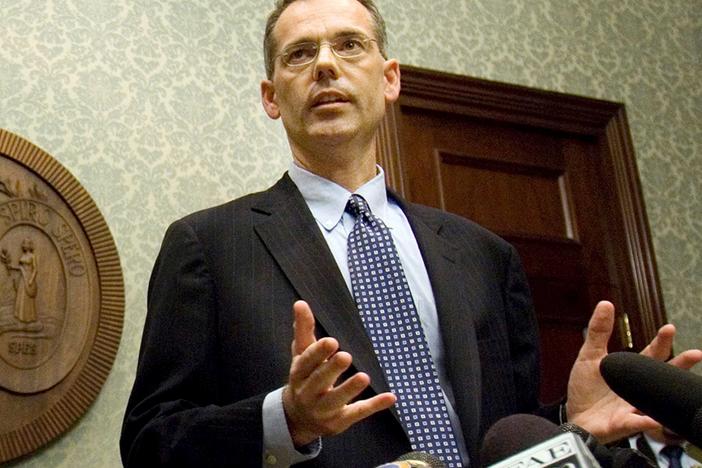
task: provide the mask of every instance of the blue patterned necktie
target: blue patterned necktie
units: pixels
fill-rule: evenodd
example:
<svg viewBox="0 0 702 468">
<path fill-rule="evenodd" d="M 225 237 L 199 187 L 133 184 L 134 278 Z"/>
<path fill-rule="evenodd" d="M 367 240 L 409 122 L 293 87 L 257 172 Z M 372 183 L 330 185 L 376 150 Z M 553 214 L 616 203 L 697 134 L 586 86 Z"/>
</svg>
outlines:
<svg viewBox="0 0 702 468">
<path fill-rule="evenodd" d="M 348 238 L 348 262 L 353 294 L 365 328 L 370 338 L 391 390 L 397 397 L 396 407 L 414 450 L 423 451 L 436 455 L 452 468 L 463 466 L 453 433 L 438 377 L 402 266 L 389 230 L 380 219 L 372 214 L 367 203 L 361 196 L 355 194 L 350 197 L 346 210 L 356 217 L 354 227 Z"/>
<path fill-rule="evenodd" d="M 669 461 L 669 468 L 682 468 L 681 458 L 683 453 L 682 447 L 675 445 L 669 445 L 662 448 L 661 452 Z"/>
</svg>

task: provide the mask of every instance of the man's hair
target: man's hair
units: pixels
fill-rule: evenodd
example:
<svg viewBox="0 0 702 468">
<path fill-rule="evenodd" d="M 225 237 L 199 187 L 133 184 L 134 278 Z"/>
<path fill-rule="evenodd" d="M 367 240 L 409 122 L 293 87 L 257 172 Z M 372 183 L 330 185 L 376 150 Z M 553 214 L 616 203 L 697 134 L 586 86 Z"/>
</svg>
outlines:
<svg viewBox="0 0 702 468">
<path fill-rule="evenodd" d="M 273 31 L 280 17 L 285 9 L 297 0 L 277 0 L 274 9 L 268 17 L 265 30 L 263 46 L 264 46 L 264 58 L 267 78 L 271 79 L 274 73 L 275 61 L 275 54 L 277 45 L 273 37 Z M 385 22 L 373 0 L 356 0 L 367 9 L 370 14 L 373 21 L 373 26 L 375 37 L 379 51 L 383 57 L 387 58 L 386 51 L 387 36 Z"/>
</svg>

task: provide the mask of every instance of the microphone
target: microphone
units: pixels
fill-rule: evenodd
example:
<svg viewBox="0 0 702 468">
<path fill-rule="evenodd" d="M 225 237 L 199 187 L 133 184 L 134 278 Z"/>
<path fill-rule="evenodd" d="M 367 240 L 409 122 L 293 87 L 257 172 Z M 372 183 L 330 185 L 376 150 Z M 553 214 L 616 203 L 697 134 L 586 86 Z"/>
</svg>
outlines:
<svg viewBox="0 0 702 468">
<path fill-rule="evenodd" d="M 656 468 L 657 465 L 645 455 L 637 450 L 626 447 L 608 447 L 602 444 L 591 434 L 581 427 L 572 423 L 564 423 L 559 426 L 559 430 L 572 433 L 578 435 L 585 444 L 602 468 Z"/>
<path fill-rule="evenodd" d="M 586 446 L 580 436 L 568 431 L 564 432 L 558 426 L 543 418 L 534 415 L 524 414 L 517 414 L 500 419 L 489 429 L 483 441 L 480 453 L 481 465 L 496 468 L 547 467 L 600 468 L 600 465 Z"/>
<path fill-rule="evenodd" d="M 615 352 L 608 355 L 601 361 L 600 371 L 605 381 L 614 392 L 638 409 L 697 446 L 702 445 L 702 377 L 693 373 L 639 354 L 628 352 Z"/>
<path fill-rule="evenodd" d="M 425 452 L 414 451 L 405 454 L 399 457 L 395 461 L 381 465 L 375 468 L 446 468 L 446 464 L 435 456 Z"/>
</svg>

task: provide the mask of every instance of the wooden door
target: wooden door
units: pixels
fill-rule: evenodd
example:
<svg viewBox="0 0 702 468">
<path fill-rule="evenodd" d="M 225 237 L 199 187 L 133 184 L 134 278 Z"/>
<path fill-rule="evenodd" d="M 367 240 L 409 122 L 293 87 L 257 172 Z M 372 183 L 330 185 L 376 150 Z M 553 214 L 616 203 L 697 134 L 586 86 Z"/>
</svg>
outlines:
<svg viewBox="0 0 702 468">
<path fill-rule="evenodd" d="M 427 71 L 403 66 L 401 98 L 389 111 L 379 139 L 381 162 L 387 171 L 389 184 L 410 201 L 440 208 L 476 221 L 514 244 L 522 258 L 532 290 L 540 331 L 542 350 L 542 401 L 552 401 L 565 394 L 568 373 L 577 354 L 592 309 L 598 300 L 607 298 L 617 305 L 619 324 L 609 348 L 639 348 L 646 343 L 665 320 L 647 225 L 624 109 L 621 104 L 547 92 Z"/>
</svg>

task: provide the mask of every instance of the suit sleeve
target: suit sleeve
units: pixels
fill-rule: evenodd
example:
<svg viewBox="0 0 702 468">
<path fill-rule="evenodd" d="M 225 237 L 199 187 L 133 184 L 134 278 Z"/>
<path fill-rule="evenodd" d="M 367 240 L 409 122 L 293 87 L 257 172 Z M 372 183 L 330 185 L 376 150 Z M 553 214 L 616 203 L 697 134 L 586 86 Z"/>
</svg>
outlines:
<svg viewBox="0 0 702 468">
<path fill-rule="evenodd" d="M 123 462 L 126 467 L 159 466 L 260 466 L 262 449 L 262 406 L 265 394 L 232 403 L 219 391 L 218 372 L 218 317 L 216 291 L 200 242 L 191 226 L 182 220 L 173 224 L 167 232 L 153 270 L 148 291 L 147 317 L 139 355 L 137 374 L 123 424 L 120 445 Z"/>
</svg>

